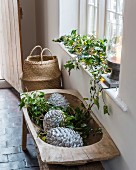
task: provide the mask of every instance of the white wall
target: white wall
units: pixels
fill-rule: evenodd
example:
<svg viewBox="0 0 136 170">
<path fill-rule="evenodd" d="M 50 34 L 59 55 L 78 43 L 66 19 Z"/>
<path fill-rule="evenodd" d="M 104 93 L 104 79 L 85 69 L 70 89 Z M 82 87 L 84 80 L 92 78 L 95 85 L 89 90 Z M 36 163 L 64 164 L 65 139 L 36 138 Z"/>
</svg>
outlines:
<svg viewBox="0 0 136 170">
<path fill-rule="evenodd" d="M 78 9 L 79 1 L 77 0 L 60 0 L 59 7 L 60 12 L 59 19 L 59 35 L 65 35 L 70 34 L 71 30 L 76 29 L 78 29 L 78 11 L 79 13 Z"/>
<path fill-rule="evenodd" d="M 21 6 L 23 10 L 23 19 L 21 20 L 22 38 L 23 53 L 23 57 L 24 59 L 29 55 L 31 50 L 36 44 L 36 28 L 35 11 L 35 0 L 21 0 L 20 3 L 21 1 Z"/>
<path fill-rule="evenodd" d="M 36 30 L 37 44 L 43 45 L 41 46 L 44 47 L 49 47 L 53 50 L 51 51 L 54 52 L 58 49 L 54 47 L 53 49 L 52 46 L 54 46 L 54 43 L 51 41 L 55 38 L 53 37 L 58 37 L 59 33 L 59 17 L 58 19 L 59 11 L 59 0 L 38 0 L 40 1 L 36 1 Z"/>
<path fill-rule="evenodd" d="M 108 161 L 103 162 L 104 166 L 106 170 L 136 170 L 136 149 L 135 145 L 136 135 L 135 128 L 136 130 L 136 115 L 135 110 L 136 94 L 135 89 L 136 79 L 135 75 L 136 69 L 135 65 L 136 61 L 135 52 L 136 32 L 135 34 L 136 26 L 136 22 L 135 18 L 136 14 L 136 0 L 126 0 L 124 27 L 123 53 L 121 66 L 120 89 L 120 96 L 123 100 L 127 104 L 129 108 L 129 112 L 123 112 L 114 102 L 109 96 L 106 96 L 106 101 L 110 108 L 110 116 L 106 115 L 94 108 L 94 111 L 96 115 L 102 123 L 113 139 L 119 149 L 121 153 L 121 156 L 115 159 Z M 61 66 L 70 58 L 66 52 L 57 44 L 52 42 L 52 39 L 59 36 L 59 23 L 65 24 L 69 23 L 71 15 L 66 17 L 68 17 L 68 20 L 62 21 L 66 16 L 66 10 L 62 10 L 64 0 L 39 0 L 39 2 L 36 1 L 37 27 L 37 37 L 38 43 L 45 44 L 58 56 Z M 82 69 L 78 71 L 72 71 L 70 78 L 67 72 L 62 68 L 65 88 L 70 88 L 77 89 L 81 93 L 83 97 L 89 97 L 89 83 L 90 77 Z M 67 27 L 61 27 L 61 33 L 66 32 L 66 28 L 71 28 Z M 59 16 L 59 7 L 61 12 L 61 14 L 65 16 Z M 62 2 L 60 5 L 59 2 Z M 74 8 L 72 5 L 72 9 Z"/>
<path fill-rule="evenodd" d="M 48 20 L 47 22 L 48 16 L 47 5 L 47 1 L 43 0 L 38 0 L 40 1 L 35 1 L 36 17 L 36 38 L 37 44 L 41 45 L 42 46 L 47 46 L 48 40 L 48 25 L 47 27 Z"/>
</svg>

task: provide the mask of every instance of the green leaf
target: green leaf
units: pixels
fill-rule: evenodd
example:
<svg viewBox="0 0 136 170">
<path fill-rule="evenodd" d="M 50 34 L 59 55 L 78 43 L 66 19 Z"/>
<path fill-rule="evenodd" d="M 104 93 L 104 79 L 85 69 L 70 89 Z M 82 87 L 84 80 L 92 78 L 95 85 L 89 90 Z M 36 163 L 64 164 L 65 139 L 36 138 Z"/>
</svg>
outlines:
<svg viewBox="0 0 136 170">
<path fill-rule="evenodd" d="M 46 141 L 46 136 L 42 137 L 42 140 L 45 141 Z"/>
<path fill-rule="evenodd" d="M 40 92 L 39 95 L 39 97 L 44 97 L 45 93 L 44 95 L 44 92 Z"/>
<path fill-rule="evenodd" d="M 67 121 L 75 120 L 75 117 L 74 116 L 70 116 L 66 118 L 66 122 Z"/>
<path fill-rule="evenodd" d="M 104 114 L 106 114 L 111 115 L 109 113 L 108 106 L 106 105 L 103 106 Z"/>
<path fill-rule="evenodd" d="M 68 125 L 65 127 L 72 129 L 74 129 L 74 126 L 70 125 Z"/>
<path fill-rule="evenodd" d="M 97 97 L 95 98 L 94 99 L 94 104 L 97 106 L 98 110 L 100 106 L 99 105 L 99 98 Z"/>
<path fill-rule="evenodd" d="M 82 98 L 86 101 L 88 101 L 88 98 Z"/>
<path fill-rule="evenodd" d="M 96 89 L 94 88 L 96 87 L 92 86 L 91 85 L 90 90 L 94 91 Z"/>
<path fill-rule="evenodd" d="M 77 34 L 77 30 L 72 30 L 71 35 L 76 35 Z"/>
<path fill-rule="evenodd" d="M 69 69 L 68 70 L 70 76 L 71 70 L 75 68 L 75 65 L 73 61 L 70 60 L 68 61 L 67 62 L 64 66 L 65 69 Z"/>
</svg>

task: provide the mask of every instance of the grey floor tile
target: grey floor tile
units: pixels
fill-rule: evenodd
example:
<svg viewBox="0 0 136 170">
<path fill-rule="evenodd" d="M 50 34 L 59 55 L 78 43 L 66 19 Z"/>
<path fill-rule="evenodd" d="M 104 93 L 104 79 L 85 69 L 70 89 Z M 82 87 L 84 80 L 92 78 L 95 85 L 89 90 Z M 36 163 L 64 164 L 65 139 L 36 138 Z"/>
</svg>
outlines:
<svg viewBox="0 0 136 170">
<path fill-rule="evenodd" d="M 10 89 L 0 89 L 0 126 L 0 170 L 20 170 L 18 169 L 25 170 L 39 170 L 39 168 L 36 151 L 35 149 L 34 142 L 30 135 L 28 135 L 27 151 L 23 152 L 21 147 L 22 137 L 22 111 L 20 111 L 18 104 L 19 104 L 19 100 Z"/>
<path fill-rule="evenodd" d="M 7 163 L 8 162 L 8 158 L 7 155 L 1 155 L 0 153 L 0 163 Z"/>
<path fill-rule="evenodd" d="M 2 148 L 0 152 L 2 153 L 0 154 L 6 155 L 20 153 L 21 151 L 21 147 L 9 147 L 7 148 Z"/>
</svg>

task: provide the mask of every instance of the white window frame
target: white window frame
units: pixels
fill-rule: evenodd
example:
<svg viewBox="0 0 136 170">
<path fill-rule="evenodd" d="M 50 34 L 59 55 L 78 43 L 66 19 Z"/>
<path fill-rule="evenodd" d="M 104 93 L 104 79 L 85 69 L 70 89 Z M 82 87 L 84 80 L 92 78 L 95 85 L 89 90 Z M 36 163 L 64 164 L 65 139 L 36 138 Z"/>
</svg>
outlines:
<svg viewBox="0 0 136 170">
<path fill-rule="evenodd" d="M 98 28 L 99 14 L 99 9 L 98 11 L 99 7 L 99 2 L 98 4 L 99 0 L 96 1 L 98 2 L 94 2 L 94 5 L 93 3 L 89 3 L 89 0 L 86 1 L 87 5 L 87 34 L 89 34 L 89 19 L 91 18 L 88 17 L 89 13 L 89 9 L 90 7 L 94 8 L 93 14 L 94 20 L 92 22 L 93 29 L 91 34 L 93 34 L 97 36 L 98 34 Z M 95 20 L 96 18 L 96 22 L 95 24 Z M 95 31 L 94 33 L 92 32 Z M 95 27 L 96 25 L 96 29 Z"/>
<path fill-rule="evenodd" d="M 107 1 L 109 0 L 98 0 L 98 5 L 97 3 L 98 8 L 97 13 L 97 27 L 96 36 L 100 38 L 102 38 L 106 37 L 106 33 L 107 29 L 106 31 L 107 23 Z M 79 23 L 78 21 L 79 33 L 82 34 L 87 34 L 87 23 L 88 17 L 87 19 L 88 13 L 87 15 L 88 11 L 87 9 L 88 9 L 87 5 L 88 7 L 87 1 L 89 0 L 79 0 Z M 118 13 L 121 15 L 123 14 Z"/>
<path fill-rule="evenodd" d="M 119 13 L 118 10 L 118 6 L 119 4 L 117 3 L 120 1 L 118 0 L 116 0 L 116 3 L 117 4 L 118 4 L 118 5 L 117 5 L 116 6 L 116 11 L 114 11 L 110 9 L 108 9 L 108 0 L 106 0 L 106 4 L 105 7 L 106 5 L 105 16 L 106 19 L 105 24 L 105 36 L 107 36 L 107 23 L 108 25 L 107 20 L 108 13 L 111 13 L 116 15 L 117 18 L 117 15 L 122 17 L 123 19 L 123 10 L 122 8 L 122 13 Z M 118 33 L 119 23 L 117 19 L 116 25 L 117 29 L 116 27 L 116 36 Z M 113 22 L 113 24 L 114 24 L 114 23 Z"/>
<path fill-rule="evenodd" d="M 98 31 L 98 37 L 100 38 L 104 38 L 105 37 L 105 33 L 106 29 L 105 30 L 106 22 L 106 8 L 107 0 L 98 0 L 99 2 L 99 11 L 98 9 L 99 13 L 98 17 L 99 15 L 98 22 L 98 29 L 97 27 Z"/>
<path fill-rule="evenodd" d="M 79 29 L 79 33 L 82 34 L 87 34 L 88 30 L 87 29 L 88 19 L 87 15 L 88 17 L 88 0 L 79 0 L 79 27 L 78 25 Z M 97 11 L 97 27 L 98 29 L 98 23 L 99 25 L 98 21 L 99 13 L 99 9 Z M 98 30 L 97 28 L 96 31 L 96 37 L 98 34 Z M 99 7 L 99 3 L 96 5 Z M 99 0 L 97 1 L 99 2 Z"/>
<path fill-rule="evenodd" d="M 86 28 L 87 22 L 87 0 L 79 0 L 78 3 L 79 1 L 78 6 L 79 12 L 77 13 L 79 13 L 78 17 L 79 15 L 78 22 L 78 27 L 79 33 L 83 35 L 83 34 L 87 34 L 87 26 Z"/>
</svg>

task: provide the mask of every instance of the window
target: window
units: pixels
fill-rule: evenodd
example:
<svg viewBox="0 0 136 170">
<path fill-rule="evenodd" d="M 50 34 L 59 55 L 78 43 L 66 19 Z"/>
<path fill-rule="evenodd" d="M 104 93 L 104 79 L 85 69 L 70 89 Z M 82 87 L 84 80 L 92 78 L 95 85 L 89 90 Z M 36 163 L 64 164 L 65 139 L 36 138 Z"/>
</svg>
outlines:
<svg viewBox="0 0 136 170">
<path fill-rule="evenodd" d="M 122 18 L 123 8 L 123 0 L 108 0 L 107 2 L 106 19 L 107 20 L 106 23 L 106 36 L 107 38 L 112 36 L 113 37 L 117 37 L 122 36 L 123 18 L 122 20 L 123 16 Z"/>
<path fill-rule="evenodd" d="M 109 42 L 107 50 L 108 50 L 107 52 L 110 58 L 111 57 L 113 56 L 116 57 L 116 62 L 119 62 L 120 64 L 121 55 L 122 45 L 122 41 L 123 23 L 123 0 L 108 0 L 106 6 L 106 38 L 107 38 Z"/>
<path fill-rule="evenodd" d="M 97 26 L 98 22 L 97 24 L 98 18 L 97 20 L 98 14 L 98 0 L 87 0 L 87 34 L 92 34 L 96 35 L 97 33 Z"/>
<path fill-rule="evenodd" d="M 125 0 L 80 0 L 80 18 L 79 23 L 80 21 L 79 28 L 79 33 L 84 34 L 92 35 L 92 34 L 100 38 L 102 38 L 106 37 L 108 40 L 108 49 L 107 47 L 108 52 L 108 56 L 114 55 L 117 58 L 118 55 L 118 60 L 116 61 L 120 62 L 121 57 L 122 43 L 123 21 L 123 1 Z"/>
<path fill-rule="evenodd" d="M 83 22 L 83 18 L 86 22 L 84 22 L 86 26 L 86 32 L 84 31 L 84 33 L 91 35 L 92 34 L 102 38 L 103 37 L 110 38 L 112 33 L 112 37 L 117 37 L 122 36 L 123 18 L 123 0 L 80 0 L 80 21 L 78 22 L 83 23 Z M 78 29 L 82 32 L 83 32 L 81 29 Z M 83 3 L 85 4 L 87 5 L 83 5 Z M 86 8 L 84 7 L 82 6 L 86 6 Z M 83 24 L 82 24 L 82 28 L 83 26 Z M 80 25 L 81 27 L 81 24 Z"/>
</svg>

